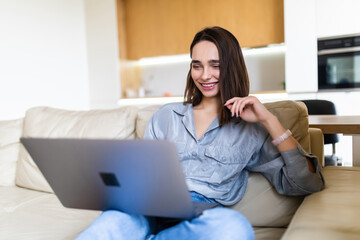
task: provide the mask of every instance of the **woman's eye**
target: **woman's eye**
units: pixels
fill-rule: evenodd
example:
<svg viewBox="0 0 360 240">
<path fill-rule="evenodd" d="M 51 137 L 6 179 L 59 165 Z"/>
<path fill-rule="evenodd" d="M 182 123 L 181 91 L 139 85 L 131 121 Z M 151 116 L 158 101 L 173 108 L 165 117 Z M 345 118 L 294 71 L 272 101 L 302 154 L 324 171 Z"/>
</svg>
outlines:
<svg viewBox="0 0 360 240">
<path fill-rule="evenodd" d="M 191 66 L 195 69 L 198 69 L 202 66 L 198 65 L 193 65 Z"/>
<path fill-rule="evenodd" d="M 213 68 L 219 68 L 221 66 L 217 65 L 213 65 Z"/>
</svg>

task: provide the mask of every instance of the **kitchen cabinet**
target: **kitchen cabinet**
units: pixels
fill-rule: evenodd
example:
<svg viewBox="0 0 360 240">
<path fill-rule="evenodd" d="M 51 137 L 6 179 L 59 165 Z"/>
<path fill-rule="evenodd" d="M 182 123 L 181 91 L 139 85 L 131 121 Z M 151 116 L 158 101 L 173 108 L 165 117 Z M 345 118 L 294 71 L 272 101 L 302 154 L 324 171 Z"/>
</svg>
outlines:
<svg viewBox="0 0 360 240">
<path fill-rule="evenodd" d="M 126 52 L 126 58 L 136 60 L 140 58 L 167 55 L 183 54 L 189 52 L 189 46 L 195 33 L 207 26 L 212 26 L 217 25 L 225 28 L 232 32 L 238 39 L 242 47 L 255 47 L 284 42 L 284 31 L 283 0 L 224 0 L 222 1 L 214 0 L 117 0 L 118 8 L 119 33 L 127 35 L 120 37 L 120 55 L 123 56 Z"/>
</svg>

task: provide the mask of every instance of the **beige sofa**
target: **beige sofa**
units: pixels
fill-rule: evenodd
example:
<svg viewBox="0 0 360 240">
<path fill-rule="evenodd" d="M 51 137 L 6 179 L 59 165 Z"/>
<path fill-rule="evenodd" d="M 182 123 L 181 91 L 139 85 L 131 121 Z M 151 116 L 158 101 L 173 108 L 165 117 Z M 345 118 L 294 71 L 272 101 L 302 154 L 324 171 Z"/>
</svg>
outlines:
<svg viewBox="0 0 360 240">
<path fill-rule="evenodd" d="M 158 106 L 139 108 L 129 106 L 111 110 L 71 111 L 43 107 L 33 108 L 27 111 L 26 116 L 22 119 L 7 121 L 0 121 L 0 239 L 72 239 L 90 224 L 101 212 L 96 211 L 69 209 L 63 207 L 38 169 L 19 142 L 20 136 L 31 137 L 109 138 L 126 138 L 130 139 L 141 138 L 144 134 L 146 123 Z M 244 197 L 239 203 L 232 207 L 245 215 L 250 220 L 255 230 L 257 239 L 360 239 L 360 189 L 358 185 L 360 181 L 360 168 L 326 167 L 323 171 L 327 187 L 322 191 L 303 198 L 280 196 L 263 176 L 259 174 L 251 174 L 249 179 L 248 188 Z M 290 101 L 284 101 L 265 104 L 278 117 L 285 127 L 291 129 L 295 137 L 305 149 L 323 159 L 323 140 L 321 131 L 317 129 L 308 129 L 307 114 L 306 108 L 303 104 Z"/>
</svg>

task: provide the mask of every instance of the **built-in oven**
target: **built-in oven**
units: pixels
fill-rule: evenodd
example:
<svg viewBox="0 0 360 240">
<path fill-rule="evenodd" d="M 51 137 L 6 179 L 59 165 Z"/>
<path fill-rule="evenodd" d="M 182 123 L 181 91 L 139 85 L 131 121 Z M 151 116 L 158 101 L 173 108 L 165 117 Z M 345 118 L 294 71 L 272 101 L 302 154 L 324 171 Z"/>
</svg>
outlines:
<svg viewBox="0 0 360 240">
<path fill-rule="evenodd" d="M 356 88 L 360 88 L 360 34 L 358 35 L 318 39 L 318 86 L 319 90 L 324 89 L 333 89 Z"/>
</svg>

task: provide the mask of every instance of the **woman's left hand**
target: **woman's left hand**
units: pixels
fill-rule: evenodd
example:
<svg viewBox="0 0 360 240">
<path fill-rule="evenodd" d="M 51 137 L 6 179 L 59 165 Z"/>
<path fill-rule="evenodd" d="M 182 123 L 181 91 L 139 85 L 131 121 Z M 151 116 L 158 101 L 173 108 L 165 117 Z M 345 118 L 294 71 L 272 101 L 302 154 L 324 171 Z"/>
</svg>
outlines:
<svg viewBox="0 0 360 240">
<path fill-rule="evenodd" d="M 230 99 L 223 105 L 225 106 L 231 111 L 232 115 L 233 116 L 240 117 L 244 120 L 248 122 L 264 122 L 273 116 L 257 98 L 253 96 L 242 97 L 235 97 L 231 99 Z"/>
</svg>

